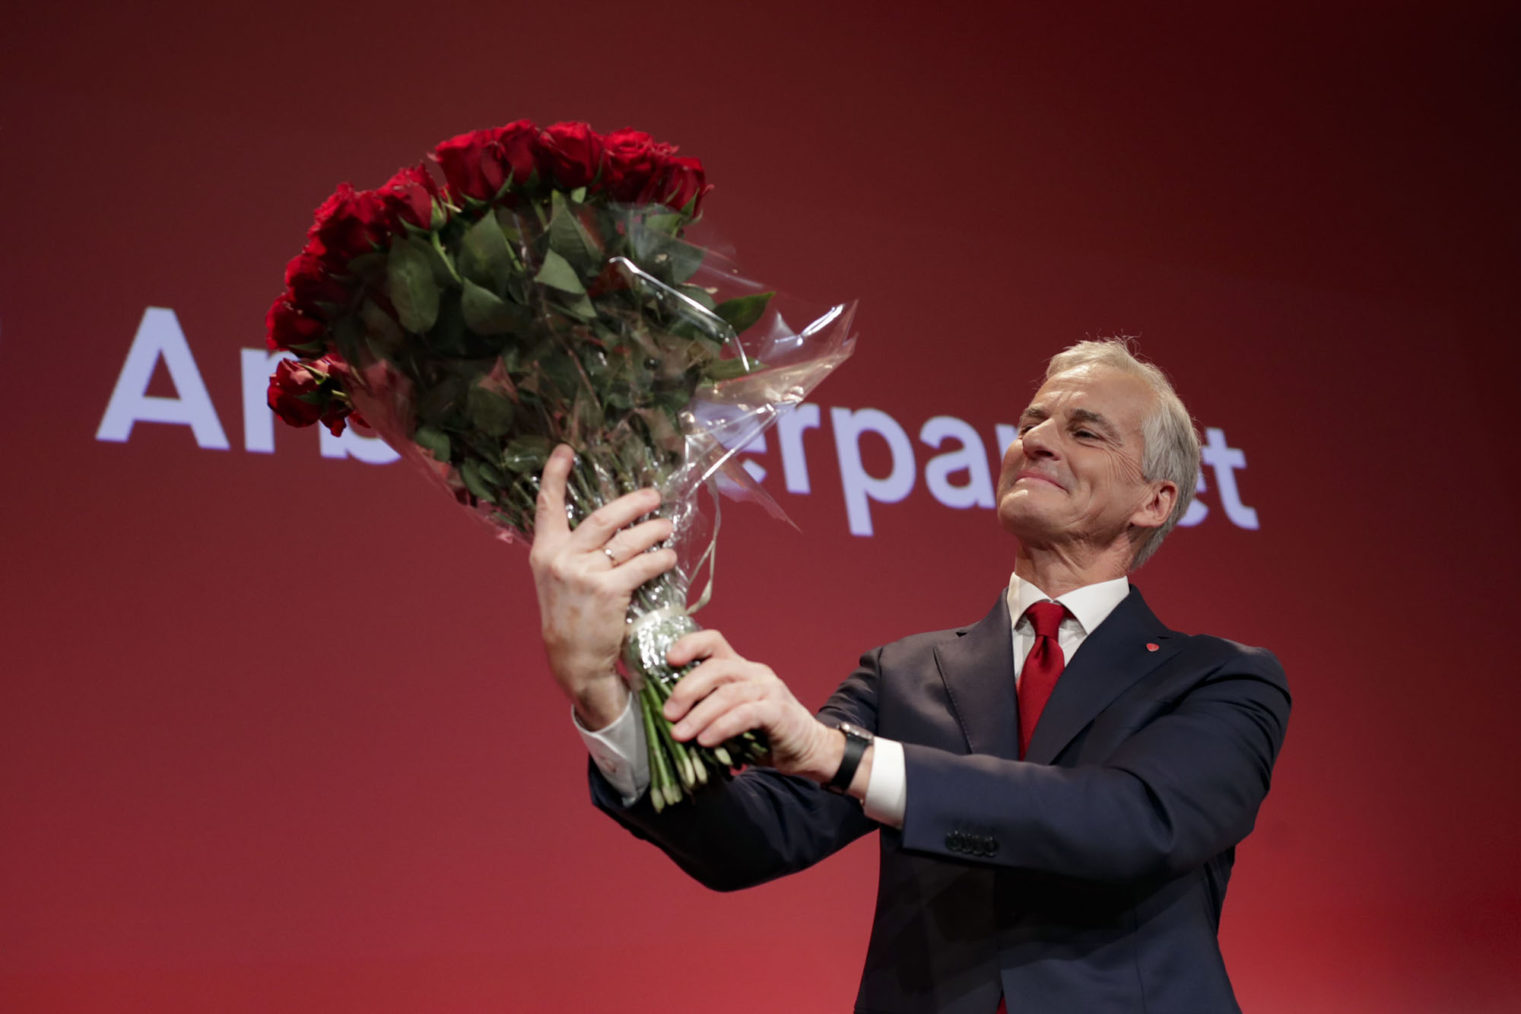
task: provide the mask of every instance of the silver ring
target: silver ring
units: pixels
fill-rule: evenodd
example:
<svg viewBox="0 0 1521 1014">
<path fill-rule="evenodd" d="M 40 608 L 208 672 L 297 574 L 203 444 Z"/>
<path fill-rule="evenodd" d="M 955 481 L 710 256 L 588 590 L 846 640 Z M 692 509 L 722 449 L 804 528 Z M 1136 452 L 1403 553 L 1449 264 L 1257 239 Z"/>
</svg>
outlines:
<svg viewBox="0 0 1521 1014">
<path fill-rule="evenodd" d="M 605 545 L 602 549 L 602 551 L 607 557 L 613 566 L 616 567 L 619 563 L 618 559 L 610 547 Z"/>
</svg>

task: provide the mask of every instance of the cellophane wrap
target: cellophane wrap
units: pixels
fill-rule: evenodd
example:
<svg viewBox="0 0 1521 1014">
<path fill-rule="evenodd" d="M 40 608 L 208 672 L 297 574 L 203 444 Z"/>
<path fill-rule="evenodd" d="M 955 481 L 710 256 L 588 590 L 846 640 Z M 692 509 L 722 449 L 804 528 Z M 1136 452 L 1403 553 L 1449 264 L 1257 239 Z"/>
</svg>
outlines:
<svg viewBox="0 0 1521 1014">
<path fill-rule="evenodd" d="M 563 442 L 577 451 L 565 498 L 571 526 L 620 495 L 652 485 L 663 494 L 659 515 L 671 518 L 678 566 L 637 589 L 629 610 L 624 660 L 649 745 L 652 801 L 658 809 L 765 753 L 765 742 L 750 733 L 713 750 L 674 741 L 660 709 L 680 675 L 664 662 L 674 640 L 698 627 L 690 615 L 711 590 L 718 508 L 700 509 L 700 493 L 723 477 L 727 492 L 776 508 L 734 457 L 851 353 L 853 304 L 809 306 L 744 278 L 726 256 L 685 239 L 697 199 L 680 208 L 609 200 L 594 187 L 559 188 L 534 176 L 521 193 L 504 186 L 492 201 L 435 189 L 426 226 L 415 215 L 343 265 L 341 299 L 320 304 L 324 325 L 320 338 L 293 348 L 303 357 L 288 369 L 317 377 L 326 423 L 340 402 L 508 541 L 532 541 L 539 479 L 551 449 Z M 301 412 L 320 397 L 302 393 Z"/>
</svg>

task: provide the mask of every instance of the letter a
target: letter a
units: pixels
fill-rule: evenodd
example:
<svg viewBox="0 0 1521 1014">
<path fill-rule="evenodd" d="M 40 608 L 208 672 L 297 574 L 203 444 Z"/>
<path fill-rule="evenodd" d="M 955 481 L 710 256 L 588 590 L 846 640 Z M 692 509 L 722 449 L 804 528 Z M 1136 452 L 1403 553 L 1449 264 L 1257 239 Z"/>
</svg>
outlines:
<svg viewBox="0 0 1521 1014">
<path fill-rule="evenodd" d="M 126 442 L 136 421 L 189 425 L 197 443 L 203 449 L 228 450 L 229 444 L 173 309 L 147 307 L 112 393 L 96 435 L 98 441 Z M 178 397 L 172 398 L 149 396 L 146 392 L 158 361 L 162 357 Z"/>
</svg>

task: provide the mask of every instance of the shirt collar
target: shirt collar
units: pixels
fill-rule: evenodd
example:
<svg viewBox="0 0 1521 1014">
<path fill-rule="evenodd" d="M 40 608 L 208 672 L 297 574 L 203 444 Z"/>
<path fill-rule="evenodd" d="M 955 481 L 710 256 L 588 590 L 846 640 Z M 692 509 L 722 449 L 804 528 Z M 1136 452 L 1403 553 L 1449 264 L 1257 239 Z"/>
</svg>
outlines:
<svg viewBox="0 0 1521 1014">
<path fill-rule="evenodd" d="M 1130 593 L 1128 577 L 1121 577 L 1084 586 L 1054 599 L 1063 605 L 1082 627 L 1084 636 L 1090 634 Z M 1017 625 L 1029 605 L 1051 598 L 1035 585 L 1014 574 L 1011 578 L 1007 596 L 1012 624 Z"/>
</svg>

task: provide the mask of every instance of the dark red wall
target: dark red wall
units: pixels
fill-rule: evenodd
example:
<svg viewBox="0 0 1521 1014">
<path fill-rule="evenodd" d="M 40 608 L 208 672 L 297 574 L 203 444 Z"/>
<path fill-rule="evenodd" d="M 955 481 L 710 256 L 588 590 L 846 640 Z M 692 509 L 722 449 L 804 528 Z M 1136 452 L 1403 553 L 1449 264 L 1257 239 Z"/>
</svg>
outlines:
<svg viewBox="0 0 1521 1014">
<path fill-rule="evenodd" d="M 1197 419 L 1245 457 L 1230 473 L 1259 527 L 1233 522 L 1211 469 L 1203 523 L 1180 531 L 1136 580 L 1170 623 L 1273 647 L 1288 668 L 1297 704 L 1272 794 L 1241 856 L 1221 935 L 1243 1006 L 1254 1011 L 1498 1011 L 1515 1009 L 1521 912 L 1515 625 L 1516 516 L 1517 18 L 1513 4 L 1087 6 L 1077 15 L 1043 4 L 403 4 L 363 4 L 41 6 L 12 14 L 0 39 L 0 475 L 0 1008 L 30 1011 L 844 1010 L 852 998 L 870 917 L 875 855 L 868 843 L 788 881 L 731 897 L 707 893 L 588 806 L 583 754 L 542 663 L 527 565 L 403 467 L 322 458 L 315 432 L 278 431 L 274 454 L 247 451 L 239 350 L 261 348 L 263 315 L 318 203 L 340 179 L 371 187 L 448 135 L 521 117 L 640 126 L 704 159 L 716 185 L 707 216 L 751 274 L 800 295 L 861 300 L 858 355 L 814 394 L 825 423 L 804 438 L 812 493 L 783 490 L 776 442 L 756 458 L 799 533 L 744 505 L 726 511 L 716 602 L 702 617 L 817 703 L 872 644 L 981 616 L 1006 578 L 1012 555 L 989 510 L 944 508 L 926 488 L 920 426 L 943 414 L 971 423 L 996 461 L 995 426 L 1014 421 L 1048 355 L 1078 338 L 1126 332 L 1169 371 Z M 138 422 L 124 442 L 96 436 L 147 307 L 173 310 L 230 447 L 202 449 L 187 426 Z M 873 505 L 871 538 L 848 531 L 830 407 L 887 412 L 913 440 L 917 481 L 903 502 Z M 161 365 L 149 394 L 181 396 Z"/>
</svg>

